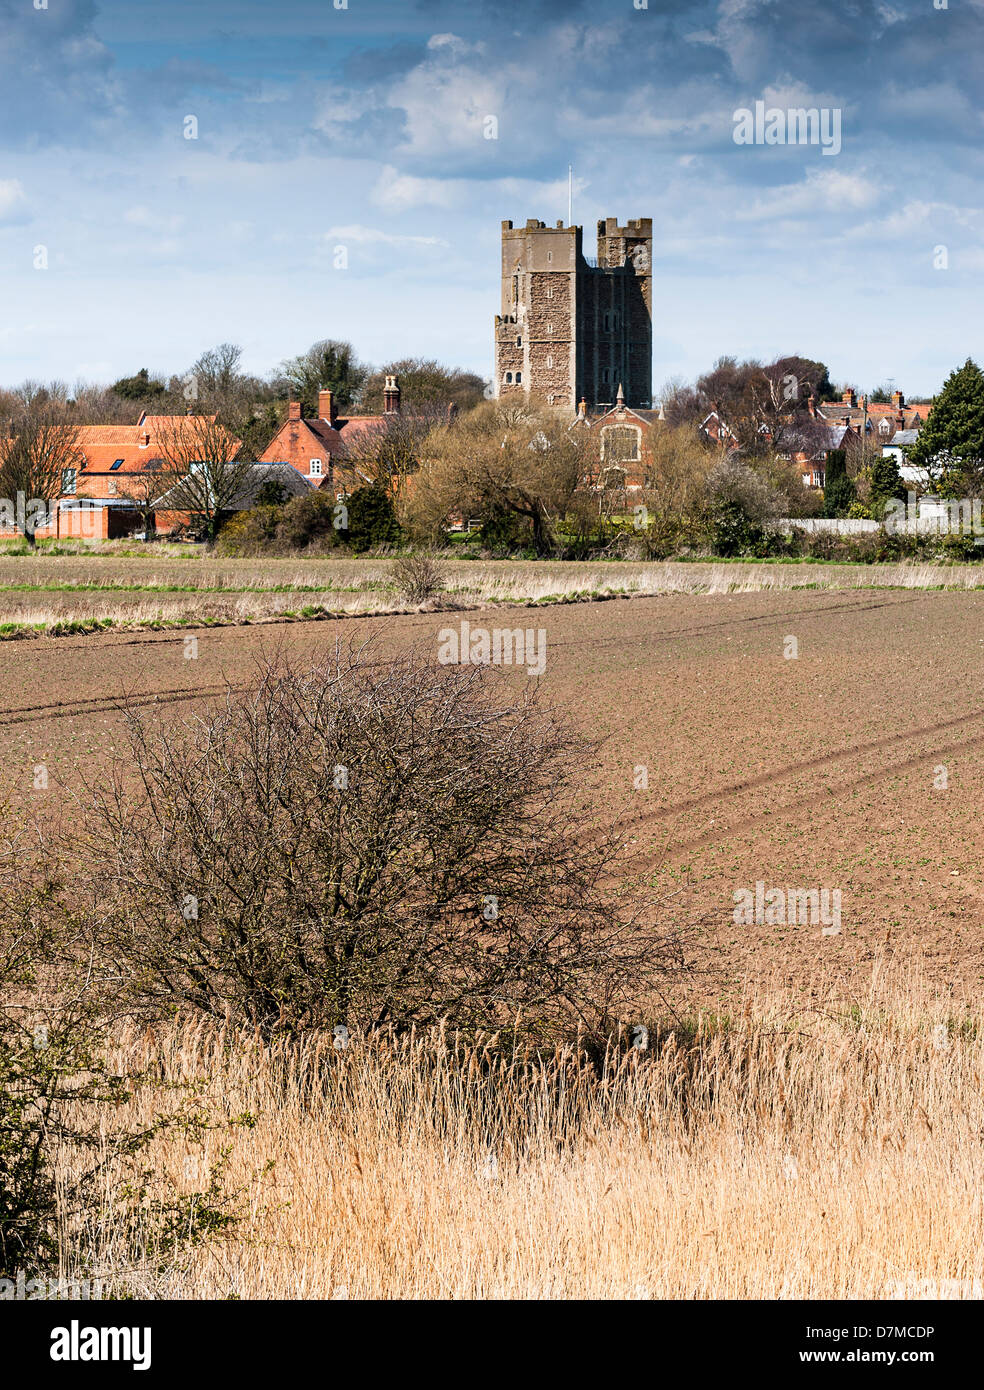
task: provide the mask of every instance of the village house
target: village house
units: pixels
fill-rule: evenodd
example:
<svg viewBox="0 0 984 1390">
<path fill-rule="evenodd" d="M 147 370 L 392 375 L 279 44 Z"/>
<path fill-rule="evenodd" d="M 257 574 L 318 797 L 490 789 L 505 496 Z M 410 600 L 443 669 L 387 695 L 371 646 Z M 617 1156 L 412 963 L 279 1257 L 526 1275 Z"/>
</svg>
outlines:
<svg viewBox="0 0 984 1390">
<path fill-rule="evenodd" d="M 638 492 L 644 487 L 651 464 L 650 438 L 652 427 L 664 419 L 662 409 L 626 406 L 623 386 L 619 384 L 615 404 L 589 416 L 586 399 L 581 400 L 575 422 L 587 426 L 597 438 L 597 448 L 595 470 L 590 480 L 591 486 L 606 491 Z"/>
<path fill-rule="evenodd" d="M 261 504 L 265 487 L 276 488 L 282 501 L 310 492 L 313 486 L 310 480 L 285 463 L 253 463 L 240 484 L 236 495 L 227 498 L 221 512 L 222 520 L 229 514 L 251 509 Z M 178 481 L 154 502 L 155 532 L 160 535 L 166 535 L 191 525 L 196 519 L 180 504 L 184 501 L 182 483 Z M 228 465 L 238 471 L 237 465 Z"/>
<path fill-rule="evenodd" d="M 859 397 L 853 389 L 843 391 L 840 402 L 823 402 L 815 407 L 815 416 L 830 423 L 848 425 L 858 434 L 873 439 L 882 444 L 890 442 L 897 432 L 905 430 L 919 430 L 926 421 L 932 408 L 931 402 L 907 405 L 902 391 L 894 391 L 890 402 L 873 402 L 863 396 Z"/>
<path fill-rule="evenodd" d="M 348 461 L 348 448 L 361 436 L 370 435 L 401 412 L 399 377 L 386 376 L 384 394 L 384 411 L 382 415 L 340 416 L 332 391 L 323 389 L 319 394 L 317 418 L 302 418 L 300 402 L 292 401 L 288 403 L 288 418 L 275 434 L 258 461 L 266 463 L 281 462 L 289 464 L 306 478 L 315 487 L 326 487 L 340 497 L 370 483 L 372 479 L 355 464 Z"/>
<path fill-rule="evenodd" d="M 51 504 L 49 524 L 36 530 L 38 538 L 77 538 L 105 540 L 129 535 L 143 526 L 146 511 L 163 486 L 174 481 L 162 456 L 162 436 L 177 440 L 184 434 L 192 441 L 202 421 L 214 426 L 216 416 L 153 416 L 143 412 L 134 425 L 83 425 L 71 428 L 78 448 L 73 464 L 62 469 L 60 496 L 44 500 Z M 165 532 L 185 522 L 188 518 L 174 516 L 164 521 Z M 229 435 L 229 452 L 233 455 L 240 442 Z"/>
</svg>

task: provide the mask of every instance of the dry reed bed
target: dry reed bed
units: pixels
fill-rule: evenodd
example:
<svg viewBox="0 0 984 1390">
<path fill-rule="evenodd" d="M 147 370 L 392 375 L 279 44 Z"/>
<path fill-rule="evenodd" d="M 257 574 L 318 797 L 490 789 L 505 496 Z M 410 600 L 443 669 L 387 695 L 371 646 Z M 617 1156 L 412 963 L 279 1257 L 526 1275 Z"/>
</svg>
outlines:
<svg viewBox="0 0 984 1390">
<path fill-rule="evenodd" d="M 102 583 L 141 586 L 130 589 L 0 589 L 0 622 L 24 630 L 42 631 L 63 624 L 108 622 L 134 628 L 161 622 L 261 622 L 305 613 L 376 614 L 406 612 L 408 605 L 393 583 L 390 560 L 314 560 L 299 568 L 296 561 L 175 562 L 151 569 L 143 562 L 119 561 L 87 566 L 87 576 L 78 572 L 78 561 L 42 557 L 0 564 L 0 584 Z M 929 564 L 903 564 L 872 567 L 751 565 L 738 563 L 673 564 L 460 561 L 446 565 L 444 604 L 472 609 L 495 604 L 533 603 L 576 597 L 743 593 L 802 589 L 929 588 L 974 589 L 982 583 L 984 572 L 975 566 L 945 567 Z M 191 592 L 168 591 L 168 584 L 193 588 Z"/>
<path fill-rule="evenodd" d="M 467 1044 L 446 1033 L 357 1041 L 341 1055 L 321 1036 L 295 1046 L 195 1025 L 120 1042 L 118 1062 L 159 1067 L 171 1081 L 208 1075 L 213 1103 L 222 1114 L 256 1113 L 256 1128 L 210 1139 L 213 1151 L 230 1142 L 229 1184 L 247 1191 L 244 1219 L 232 1238 L 195 1255 L 189 1267 L 154 1276 L 127 1267 L 108 1208 L 100 1214 L 95 1266 L 144 1296 L 211 1298 L 816 1298 L 981 1296 L 984 1169 L 984 1042 L 975 1029 L 946 1022 L 946 1002 L 918 1014 L 905 994 L 880 994 L 858 1011 L 839 1006 L 792 1018 L 790 1006 L 698 1028 L 696 1035 L 654 1033 L 649 1053 L 632 1053 L 619 1041 L 595 1064 L 574 1045 L 541 1059 L 519 1057 L 500 1037 Z M 161 1141 L 153 1157 L 183 1190 L 184 1147 Z M 148 1121 L 154 1102 L 145 1093 L 130 1118 Z"/>
</svg>

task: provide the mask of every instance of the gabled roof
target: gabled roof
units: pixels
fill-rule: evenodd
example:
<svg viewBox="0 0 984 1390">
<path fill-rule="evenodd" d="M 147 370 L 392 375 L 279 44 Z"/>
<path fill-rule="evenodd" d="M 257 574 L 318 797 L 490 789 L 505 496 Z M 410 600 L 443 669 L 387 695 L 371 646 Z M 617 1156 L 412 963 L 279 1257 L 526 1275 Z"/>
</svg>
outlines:
<svg viewBox="0 0 984 1390">
<path fill-rule="evenodd" d="M 389 417 L 382 415 L 338 417 L 331 422 L 323 418 L 306 418 L 283 421 L 263 453 L 267 455 L 275 451 L 276 442 L 285 431 L 302 425 L 328 453 L 335 457 L 344 455 L 347 442 L 375 427 L 384 424 Z"/>
<path fill-rule="evenodd" d="M 243 485 L 235 499 L 226 504 L 226 510 L 247 510 L 256 505 L 256 496 L 265 483 L 274 482 L 281 485 L 289 496 L 302 495 L 313 490 L 311 482 L 289 463 L 275 462 L 271 463 L 253 463 Z M 170 499 L 175 510 L 188 511 L 187 500 L 184 496 L 182 483 L 178 482 L 154 502 L 154 506 L 167 510 Z M 226 465 L 233 468 L 239 465 Z"/>
<path fill-rule="evenodd" d="M 203 420 L 214 425 L 216 416 L 149 416 L 143 414 L 135 425 L 84 425 L 72 428 L 77 438 L 80 456 L 79 469 L 88 473 L 114 472 L 119 475 L 152 471 L 161 467 L 160 448 L 161 436 L 171 433 L 192 433 Z M 116 462 L 122 458 L 122 465 Z"/>
</svg>

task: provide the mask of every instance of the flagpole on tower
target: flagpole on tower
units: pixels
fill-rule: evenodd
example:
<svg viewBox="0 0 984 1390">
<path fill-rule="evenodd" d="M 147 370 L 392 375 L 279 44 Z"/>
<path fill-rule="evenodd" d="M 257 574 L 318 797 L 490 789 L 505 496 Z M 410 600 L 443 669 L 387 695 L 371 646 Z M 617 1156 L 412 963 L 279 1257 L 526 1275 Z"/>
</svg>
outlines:
<svg viewBox="0 0 984 1390">
<path fill-rule="evenodd" d="M 573 174 L 572 165 L 569 164 L 569 212 L 568 225 L 573 227 Z"/>
</svg>

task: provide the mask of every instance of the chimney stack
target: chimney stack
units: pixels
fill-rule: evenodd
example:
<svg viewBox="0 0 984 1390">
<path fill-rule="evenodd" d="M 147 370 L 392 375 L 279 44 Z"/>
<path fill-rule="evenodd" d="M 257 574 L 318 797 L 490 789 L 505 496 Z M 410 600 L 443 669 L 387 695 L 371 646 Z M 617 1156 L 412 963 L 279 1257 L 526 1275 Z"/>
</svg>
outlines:
<svg viewBox="0 0 984 1390">
<path fill-rule="evenodd" d="M 842 404 L 854 409 L 857 403 L 855 388 L 849 388 L 842 393 Z"/>
<path fill-rule="evenodd" d="M 385 379 L 384 398 L 384 414 L 398 414 L 400 410 L 400 389 L 397 375 L 387 375 Z"/>
<path fill-rule="evenodd" d="M 319 400 L 318 407 L 319 417 L 333 425 L 337 417 L 337 407 L 331 390 L 321 390 L 319 393 Z"/>
<path fill-rule="evenodd" d="M 298 401 L 289 401 L 288 408 L 288 420 L 301 420 L 301 403 Z"/>
<path fill-rule="evenodd" d="M 892 403 L 896 408 L 897 410 L 901 410 L 905 407 L 904 394 L 899 390 L 892 393 Z"/>
</svg>

